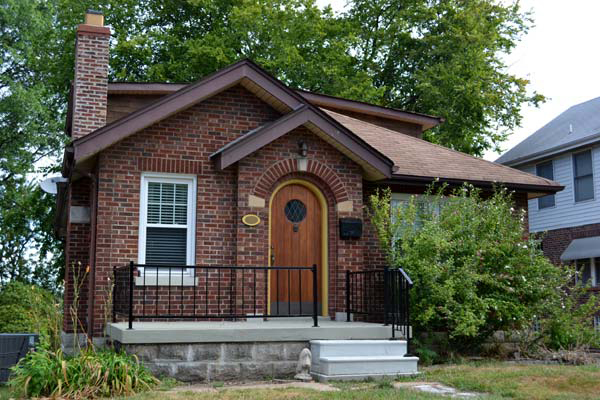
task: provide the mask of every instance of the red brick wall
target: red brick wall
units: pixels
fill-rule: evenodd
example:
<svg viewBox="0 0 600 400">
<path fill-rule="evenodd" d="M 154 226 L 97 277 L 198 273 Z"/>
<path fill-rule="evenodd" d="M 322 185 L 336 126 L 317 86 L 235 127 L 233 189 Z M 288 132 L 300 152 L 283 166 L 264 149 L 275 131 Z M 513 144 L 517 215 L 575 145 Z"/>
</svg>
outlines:
<svg viewBox="0 0 600 400">
<path fill-rule="evenodd" d="M 543 237 L 542 242 L 542 246 L 544 253 L 554 264 L 559 265 L 561 264 L 560 257 L 572 240 L 582 238 L 596 236 L 600 236 L 600 224 L 591 224 L 587 225 L 553 230 L 538 234 Z"/>
<path fill-rule="evenodd" d="M 86 275 L 86 271 L 89 265 L 90 235 L 90 223 L 70 223 L 70 219 L 67 224 L 66 259 L 64 298 L 65 317 L 63 320 L 63 329 L 67 332 L 73 332 L 73 317 L 69 311 L 74 301 L 74 278 L 77 277 L 79 290 L 78 301 L 80 305 L 78 314 L 80 321 L 79 331 L 86 328 L 87 324 L 88 280 Z M 91 181 L 88 177 L 79 180 L 70 186 L 68 195 L 69 203 L 69 211 L 71 206 L 77 206 L 90 207 Z"/>
<path fill-rule="evenodd" d="M 98 27 L 86 25 L 79 25 L 77 32 L 75 63 L 75 75 L 73 85 L 73 96 L 72 127 L 71 134 L 74 139 L 81 137 L 105 125 L 106 121 L 106 114 L 108 75 L 110 29 L 106 27 Z"/>
<path fill-rule="evenodd" d="M 137 262 L 141 172 L 195 173 L 197 177 L 196 254 L 196 265 L 235 265 L 237 252 L 237 169 L 233 166 L 224 171 L 217 171 L 208 157 L 215 151 L 246 132 L 278 117 L 278 113 L 242 87 L 236 86 L 182 112 L 168 118 L 122 141 L 101 153 L 99 160 L 99 181 L 96 274 L 96 306 L 94 312 L 95 335 L 100 334 L 103 323 L 103 300 L 101 294 L 106 290 L 107 282 L 114 265 L 124 265 L 132 260 Z"/>
</svg>

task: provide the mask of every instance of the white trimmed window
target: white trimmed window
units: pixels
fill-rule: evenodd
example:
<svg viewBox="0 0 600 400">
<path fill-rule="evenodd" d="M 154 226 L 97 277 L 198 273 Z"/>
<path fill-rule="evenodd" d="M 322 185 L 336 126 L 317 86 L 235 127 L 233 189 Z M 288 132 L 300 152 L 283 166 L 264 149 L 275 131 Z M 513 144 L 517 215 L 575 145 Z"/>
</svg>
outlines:
<svg viewBox="0 0 600 400">
<path fill-rule="evenodd" d="M 597 332 L 600 332 L 600 316 L 596 315 L 593 319 L 593 323 L 594 327 Z"/>
<path fill-rule="evenodd" d="M 195 216 L 196 194 L 196 177 L 186 175 L 142 173 L 140 204 L 140 226 L 138 263 L 150 266 L 182 266 L 195 264 Z M 169 272 L 167 268 L 152 269 L 155 273 L 164 274 Z M 191 268 L 188 272 L 192 272 Z"/>
<path fill-rule="evenodd" d="M 573 155 L 574 190 L 575 198 L 575 202 L 590 200 L 594 199 L 593 167 L 592 152 L 588 150 Z"/>
</svg>

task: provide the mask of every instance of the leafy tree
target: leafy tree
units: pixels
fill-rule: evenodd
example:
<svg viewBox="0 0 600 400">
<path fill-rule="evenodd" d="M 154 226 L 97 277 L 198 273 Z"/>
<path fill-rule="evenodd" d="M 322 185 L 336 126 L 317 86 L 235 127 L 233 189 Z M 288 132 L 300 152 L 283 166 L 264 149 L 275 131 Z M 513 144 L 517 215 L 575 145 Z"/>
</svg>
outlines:
<svg viewBox="0 0 600 400">
<path fill-rule="evenodd" d="M 0 108 L 0 283 L 10 280 L 34 281 L 54 287 L 62 261 L 60 243 L 53 237 L 50 223 L 54 198 L 42 194 L 33 181 L 38 174 L 44 174 L 57 156 L 63 142 L 61 131 L 64 124 L 65 93 L 68 83 L 66 76 L 73 70 L 65 64 L 63 55 L 69 48 L 63 31 L 56 28 L 56 3 L 29 0 L 6 0 L 0 8 Z M 47 257 L 53 253 L 58 257 Z"/>
<path fill-rule="evenodd" d="M 508 73 L 502 57 L 513 49 L 532 23 L 531 15 L 521 11 L 518 2 L 509 5 L 493 0 L 354 0 L 346 17 L 353 23 L 356 36 L 355 46 L 360 69 L 372 76 L 374 86 L 386 89 L 381 104 L 444 117 L 446 121 L 441 126 L 426 133 L 425 139 L 471 154 L 481 156 L 488 149 L 496 150 L 521 121 L 521 105 L 526 104 L 537 104 L 545 98 L 536 92 L 529 93 L 527 89 L 528 81 Z"/>
<path fill-rule="evenodd" d="M 404 268 L 415 283 L 411 293 L 411 316 L 417 332 L 447 332 L 453 345 L 460 349 L 469 349 L 482 342 L 497 330 L 514 330 L 528 327 L 535 318 L 550 317 L 546 331 L 555 338 L 559 333 L 552 333 L 557 317 L 566 318 L 562 310 L 569 293 L 560 288 L 566 288 L 571 278 L 570 270 L 557 268 L 548 261 L 535 238 L 523 238 L 524 211 L 514 211 L 512 197 L 504 190 L 499 190 L 489 198 L 482 198 L 480 190 L 465 185 L 447 197 L 442 197 L 443 188 L 427 202 L 414 199 L 405 204 L 392 207 L 390 189 L 370 197 L 371 221 L 376 230 L 380 244 L 391 266 Z M 585 311 L 588 323 L 591 327 L 590 312 L 598 309 L 593 298 Z"/>
<path fill-rule="evenodd" d="M 497 148 L 520 121 L 520 108 L 523 103 L 536 103 L 544 99 L 540 95 L 527 93 L 527 81 L 507 74 L 501 56 L 510 51 L 531 24 L 530 15 L 521 12 L 517 4 L 507 6 L 493 0 L 411 0 L 399 2 L 388 0 L 352 0 L 346 14 L 335 15 L 330 8 L 321 9 L 311 0 L 96 0 L 85 2 L 70 0 L 5 0 L 0 9 L 0 211 L 0 281 L 9 279 L 36 280 L 34 269 L 51 271 L 50 275 L 62 276 L 58 268 L 64 263 L 60 257 L 38 257 L 36 253 L 62 254 L 60 243 L 53 238 L 50 226 L 53 198 L 37 193 L 32 181 L 56 168 L 66 139 L 63 134 L 68 91 L 73 76 L 75 29 L 88 7 L 101 10 L 112 28 L 110 76 L 114 80 L 188 82 L 200 78 L 242 58 L 252 58 L 290 86 L 442 116 L 448 122 L 426 134 L 426 139 L 480 156 L 488 148 Z"/>
</svg>

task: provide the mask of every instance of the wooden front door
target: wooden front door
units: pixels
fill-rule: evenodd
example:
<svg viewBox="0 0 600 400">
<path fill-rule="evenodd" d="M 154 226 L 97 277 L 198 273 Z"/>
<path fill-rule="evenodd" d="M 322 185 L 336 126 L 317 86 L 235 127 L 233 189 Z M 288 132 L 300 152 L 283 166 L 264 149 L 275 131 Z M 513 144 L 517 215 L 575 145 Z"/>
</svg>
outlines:
<svg viewBox="0 0 600 400">
<path fill-rule="evenodd" d="M 300 267 L 309 267 L 317 264 L 318 290 L 318 313 L 321 311 L 322 226 L 322 212 L 321 205 L 315 194 L 305 186 L 298 184 L 290 184 L 280 189 L 274 196 L 271 207 L 271 266 Z M 270 313 L 275 315 L 306 314 L 311 314 L 313 309 L 313 284 L 311 271 L 281 271 L 271 271 L 270 278 Z"/>
</svg>

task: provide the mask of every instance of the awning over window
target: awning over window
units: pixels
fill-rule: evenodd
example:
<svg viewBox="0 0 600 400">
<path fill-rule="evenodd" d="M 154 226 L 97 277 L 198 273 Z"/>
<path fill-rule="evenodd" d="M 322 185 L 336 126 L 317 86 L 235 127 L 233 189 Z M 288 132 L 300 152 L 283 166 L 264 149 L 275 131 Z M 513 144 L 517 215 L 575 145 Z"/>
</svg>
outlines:
<svg viewBox="0 0 600 400">
<path fill-rule="evenodd" d="M 572 240 L 569 245 L 560 257 L 561 261 L 565 261 L 572 260 L 588 258 L 600 257 L 600 236 L 596 236 L 592 237 L 576 239 Z"/>
</svg>

